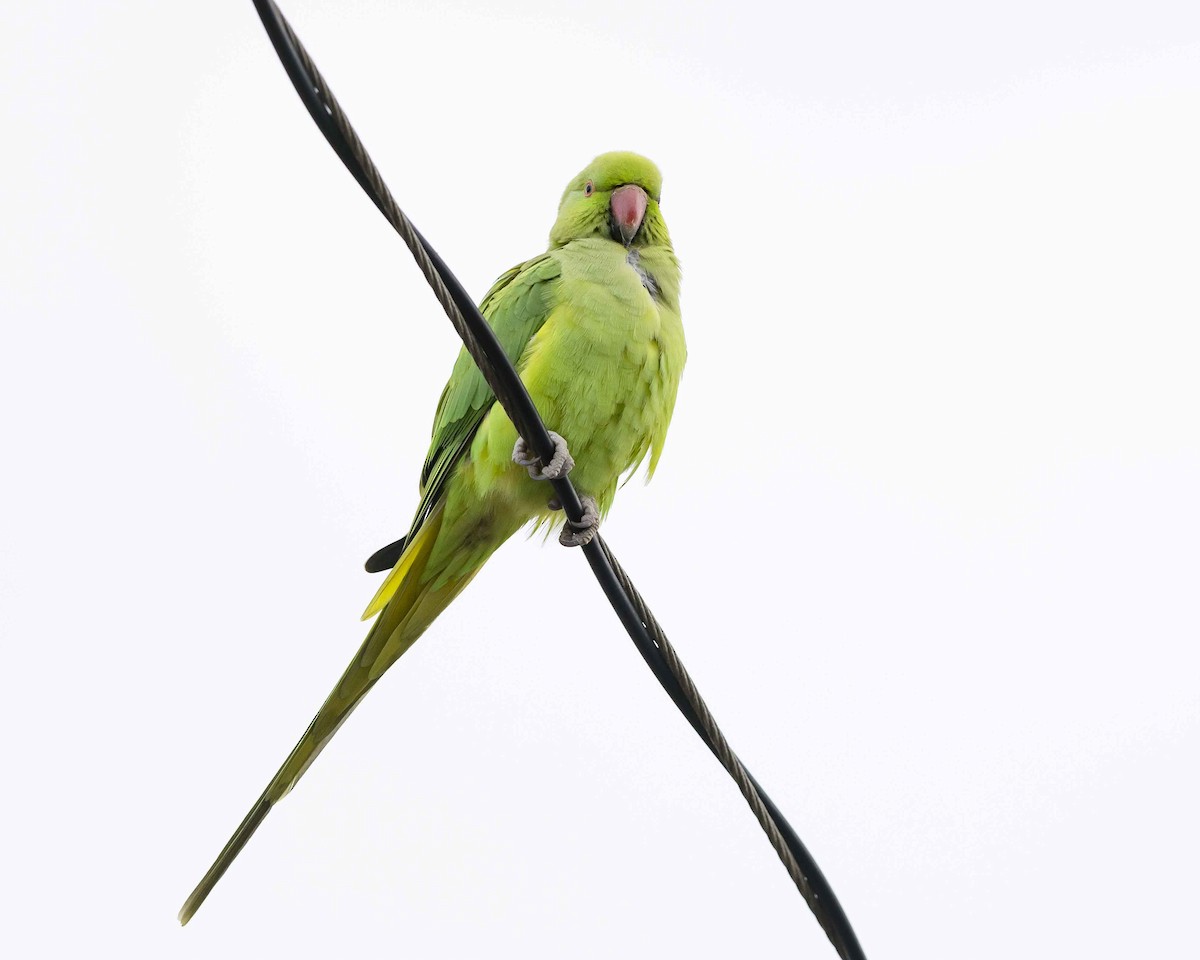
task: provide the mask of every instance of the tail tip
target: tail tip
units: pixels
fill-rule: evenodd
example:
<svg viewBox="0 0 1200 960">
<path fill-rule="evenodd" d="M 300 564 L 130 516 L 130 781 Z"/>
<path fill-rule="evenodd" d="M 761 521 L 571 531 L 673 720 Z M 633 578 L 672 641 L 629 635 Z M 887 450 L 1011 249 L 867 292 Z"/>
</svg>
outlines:
<svg viewBox="0 0 1200 960">
<path fill-rule="evenodd" d="M 257 829 L 274 804 L 268 792 L 263 794 L 247 815 L 200 882 L 182 906 L 177 916 L 181 926 L 186 926 L 235 858 Z"/>
</svg>

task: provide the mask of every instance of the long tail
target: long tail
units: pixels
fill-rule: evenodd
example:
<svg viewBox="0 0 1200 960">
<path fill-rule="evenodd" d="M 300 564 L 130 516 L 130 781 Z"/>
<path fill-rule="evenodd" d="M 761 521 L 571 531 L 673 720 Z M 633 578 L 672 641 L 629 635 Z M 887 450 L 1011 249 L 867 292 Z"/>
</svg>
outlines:
<svg viewBox="0 0 1200 960">
<path fill-rule="evenodd" d="M 397 565 L 384 584 L 371 607 L 382 606 L 382 612 L 343 675 L 318 712 L 309 727 L 178 913 L 181 925 L 189 921 L 272 808 L 293 787 L 376 681 L 415 641 L 440 612 L 470 581 L 483 563 L 451 575 L 428 569 L 430 556 L 442 525 L 442 513 L 439 507 L 411 539 Z"/>
</svg>

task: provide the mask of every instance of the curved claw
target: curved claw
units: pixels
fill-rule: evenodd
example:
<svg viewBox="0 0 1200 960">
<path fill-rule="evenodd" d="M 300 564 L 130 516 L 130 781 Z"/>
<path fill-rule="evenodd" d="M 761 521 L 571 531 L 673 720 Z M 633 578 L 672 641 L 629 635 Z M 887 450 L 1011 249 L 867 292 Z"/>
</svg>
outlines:
<svg viewBox="0 0 1200 960">
<path fill-rule="evenodd" d="M 583 519 L 577 523 L 567 518 L 559 539 L 560 544 L 569 547 L 586 545 L 593 539 L 598 531 L 600 520 L 597 504 L 593 497 L 585 495 L 580 498 L 584 509 Z"/>
<path fill-rule="evenodd" d="M 555 446 L 555 453 L 548 464 L 543 464 L 541 458 L 531 451 L 523 438 L 519 436 L 514 447 L 512 458 L 518 465 L 526 467 L 531 478 L 535 480 L 555 480 L 568 475 L 574 466 L 574 461 L 570 454 L 566 441 L 557 433 L 549 430 L 549 435 Z"/>
</svg>

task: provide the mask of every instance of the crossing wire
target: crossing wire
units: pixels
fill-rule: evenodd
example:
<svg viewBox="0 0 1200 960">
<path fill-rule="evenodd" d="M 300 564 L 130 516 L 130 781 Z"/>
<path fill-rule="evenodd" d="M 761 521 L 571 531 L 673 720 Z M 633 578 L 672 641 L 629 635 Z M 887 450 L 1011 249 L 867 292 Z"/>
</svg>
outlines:
<svg viewBox="0 0 1200 960">
<path fill-rule="evenodd" d="M 554 443 L 533 402 L 486 320 L 452 272 L 401 210 L 320 72 L 273 0 L 254 0 L 255 6 L 283 66 L 314 121 L 351 174 L 404 241 L 453 326 L 499 402 L 529 446 L 546 463 L 555 455 Z M 736 783 L 800 893 L 842 960 L 865 960 L 865 954 L 833 890 L 793 828 L 732 750 L 660 625 L 600 534 L 582 549 L 595 576 L 633 642 L 669 696 Z M 568 476 L 551 482 L 569 520 L 581 522 L 584 507 Z"/>
</svg>

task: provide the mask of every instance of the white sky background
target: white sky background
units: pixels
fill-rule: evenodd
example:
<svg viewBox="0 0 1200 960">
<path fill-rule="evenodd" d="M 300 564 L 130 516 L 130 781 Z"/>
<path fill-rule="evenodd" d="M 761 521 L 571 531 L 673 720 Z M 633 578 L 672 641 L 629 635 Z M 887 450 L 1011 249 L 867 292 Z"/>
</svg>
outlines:
<svg viewBox="0 0 1200 960">
<path fill-rule="evenodd" d="M 476 296 L 505 268 L 542 250 L 564 182 L 601 150 L 637 149 L 665 171 L 664 211 L 683 262 L 690 359 L 659 477 L 625 489 L 604 532 L 672 636 L 732 742 L 815 852 L 872 957 L 1173 956 L 1194 940 L 1199 797 L 1200 355 L 1200 9 L 1194 4 L 953 4 L 669 5 L 328 3 L 288 0 L 284 9 L 342 100 L 400 202 Z M 404 249 L 321 139 L 288 84 L 249 3 L 145 3 L 5 4 L 0 11 L 3 148 L 0 153 L 4 543 L 0 603 L 6 678 L 5 938 L 24 956 L 420 957 L 834 956 L 731 783 L 664 696 L 608 610 L 580 555 L 516 539 L 365 702 L 292 796 L 271 817 L 186 931 L 174 913 L 302 730 L 365 633 L 356 618 L 375 588 L 361 561 L 407 526 L 436 401 L 457 342 Z"/>
</svg>

